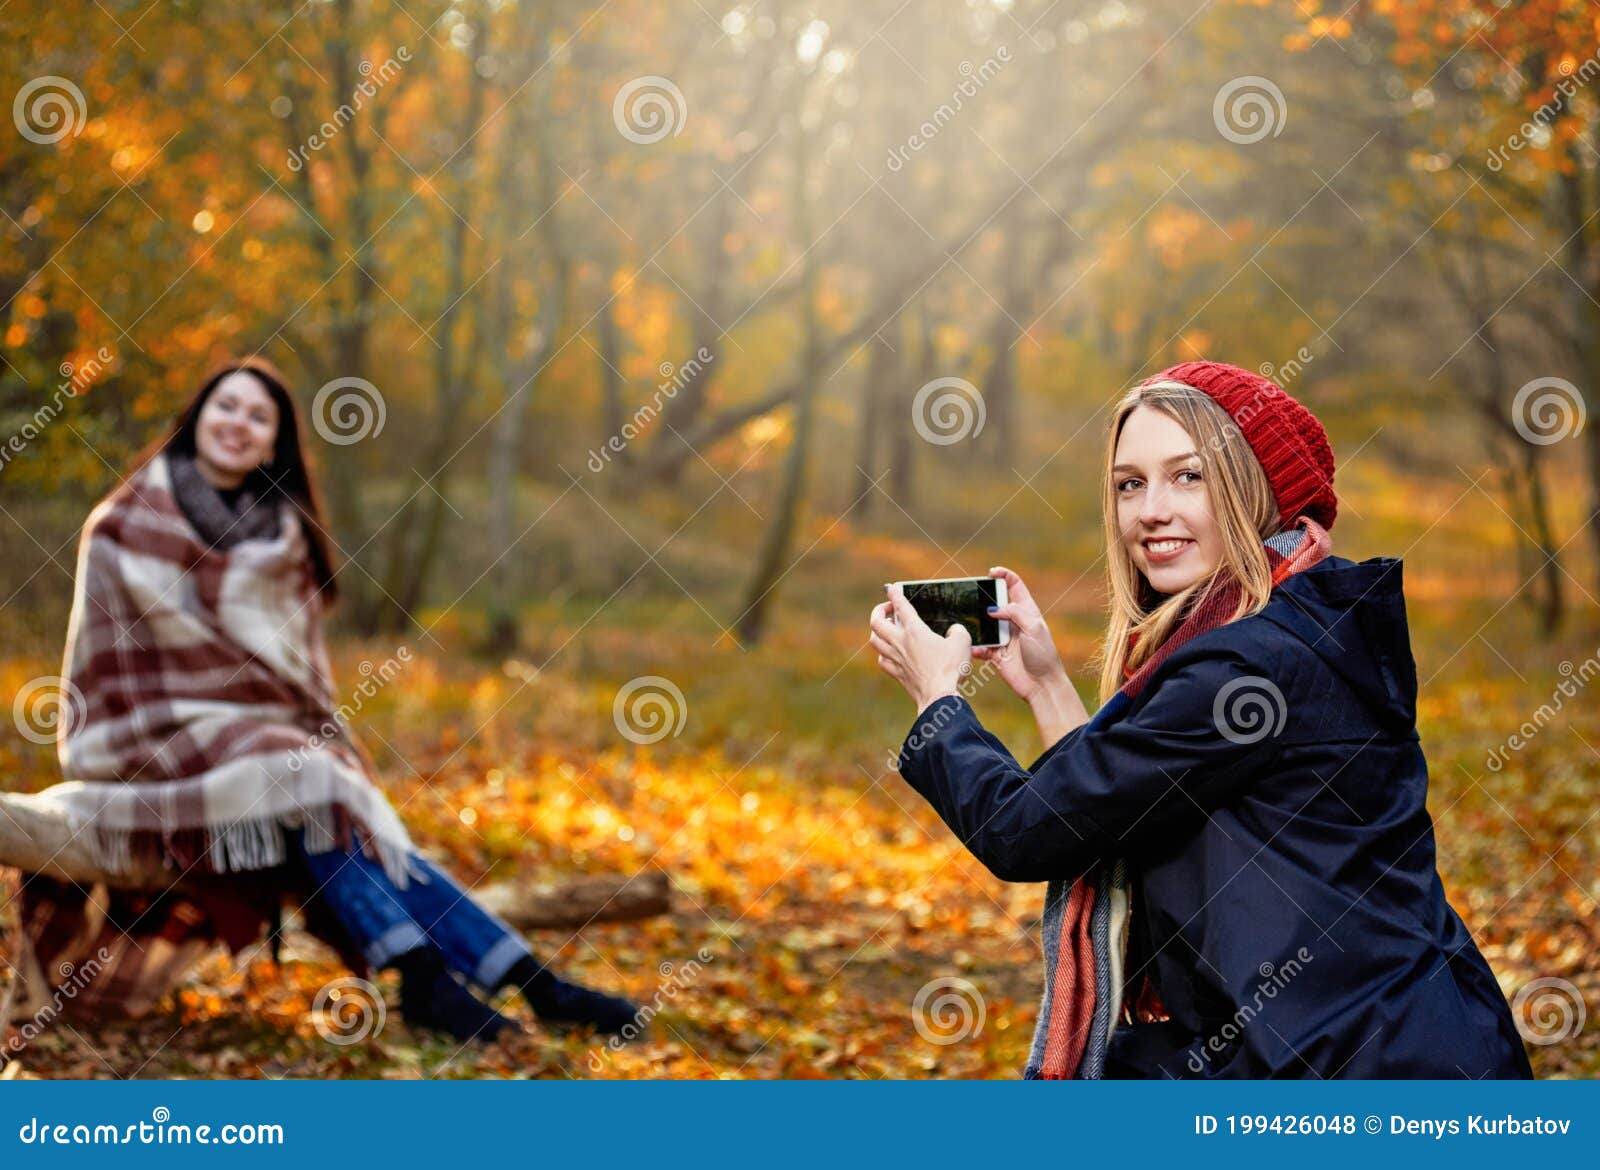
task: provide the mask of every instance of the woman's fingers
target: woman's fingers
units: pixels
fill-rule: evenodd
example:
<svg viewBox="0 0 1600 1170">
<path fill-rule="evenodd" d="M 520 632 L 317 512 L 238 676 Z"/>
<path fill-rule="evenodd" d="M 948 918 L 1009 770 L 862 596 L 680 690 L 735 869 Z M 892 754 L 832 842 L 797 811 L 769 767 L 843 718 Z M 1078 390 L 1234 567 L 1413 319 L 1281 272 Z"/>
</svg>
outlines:
<svg viewBox="0 0 1600 1170">
<path fill-rule="evenodd" d="M 923 622 L 904 595 L 903 590 L 898 584 L 890 585 L 890 604 L 897 623 L 908 630 Z"/>
<path fill-rule="evenodd" d="M 905 625 L 905 616 L 904 611 L 910 608 L 904 598 L 903 591 L 897 584 L 890 584 L 887 589 L 888 599 L 886 603 L 896 623 Z"/>
<path fill-rule="evenodd" d="M 1031 601 L 999 607 L 990 616 L 996 619 L 1010 621 L 1012 629 L 1012 633 L 1015 637 L 1035 628 L 1037 624 L 1042 622 L 1042 616 Z"/>
<path fill-rule="evenodd" d="M 1008 600 L 1013 601 L 1031 601 L 1031 595 L 1026 585 L 1015 571 L 1003 566 L 995 566 L 990 569 L 990 575 L 1005 580 L 1007 584 Z"/>
</svg>

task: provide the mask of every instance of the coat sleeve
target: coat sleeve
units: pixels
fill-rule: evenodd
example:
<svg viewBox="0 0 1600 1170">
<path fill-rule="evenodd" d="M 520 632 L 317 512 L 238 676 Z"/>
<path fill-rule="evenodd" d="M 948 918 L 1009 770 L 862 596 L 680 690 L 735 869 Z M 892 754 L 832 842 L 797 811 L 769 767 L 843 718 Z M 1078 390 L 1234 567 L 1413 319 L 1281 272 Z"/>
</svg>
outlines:
<svg viewBox="0 0 1600 1170">
<path fill-rule="evenodd" d="M 965 698 L 947 695 L 931 704 L 918 717 L 900 752 L 899 770 L 981 863 L 1002 880 L 1025 882 L 1075 876 L 1097 862 L 1189 833 L 1216 808 L 1246 791 L 1277 756 L 1287 712 L 1283 693 L 1262 668 L 1229 649 L 1191 658 L 1155 680 L 1133 705 L 1116 697 L 1092 719 L 1058 740 L 1026 771 L 981 723 Z"/>
</svg>

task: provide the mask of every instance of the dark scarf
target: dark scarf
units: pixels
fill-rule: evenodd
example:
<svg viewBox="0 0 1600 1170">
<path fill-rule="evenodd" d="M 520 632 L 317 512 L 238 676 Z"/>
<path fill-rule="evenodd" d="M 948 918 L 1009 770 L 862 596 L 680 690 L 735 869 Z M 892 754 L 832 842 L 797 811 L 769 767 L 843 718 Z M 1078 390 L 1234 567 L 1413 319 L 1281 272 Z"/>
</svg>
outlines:
<svg viewBox="0 0 1600 1170">
<path fill-rule="evenodd" d="M 215 549 L 226 550 L 246 540 L 270 540 L 278 536 L 280 517 L 276 500 L 261 500 L 248 488 L 240 489 L 231 506 L 200 470 L 192 454 L 169 453 L 169 462 L 174 496 L 185 516 L 208 545 Z"/>
</svg>

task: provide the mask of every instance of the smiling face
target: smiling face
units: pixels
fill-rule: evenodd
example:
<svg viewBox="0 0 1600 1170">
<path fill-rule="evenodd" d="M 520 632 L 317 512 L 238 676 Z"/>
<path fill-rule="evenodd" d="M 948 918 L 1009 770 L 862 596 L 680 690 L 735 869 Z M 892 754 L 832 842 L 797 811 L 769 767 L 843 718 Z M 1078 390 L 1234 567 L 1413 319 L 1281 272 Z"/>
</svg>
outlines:
<svg viewBox="0 0 1600 1170">
<path fill-rule="evenodd" d="M 1113 483 L 1119 533 L 1129 557 L 1155 591 L 1169 596 L 1209 576 L 1220 562 L 1224 544 L 1194 440 L 1180 423 L 1162 410 L 1141 404 L 1128 415 L 1118 438 L 1114 460 Z"/>
<path fill-rule="evenodd" d="M 272 458 L 279 425 L 279 408 L 261 379 L 246 370 L 228 373 L 214 388 L 199 413 L 195 433 L 197 465 L 204 476 L 218 488 L 238 487 L 251 472 Z"/>
</svg>

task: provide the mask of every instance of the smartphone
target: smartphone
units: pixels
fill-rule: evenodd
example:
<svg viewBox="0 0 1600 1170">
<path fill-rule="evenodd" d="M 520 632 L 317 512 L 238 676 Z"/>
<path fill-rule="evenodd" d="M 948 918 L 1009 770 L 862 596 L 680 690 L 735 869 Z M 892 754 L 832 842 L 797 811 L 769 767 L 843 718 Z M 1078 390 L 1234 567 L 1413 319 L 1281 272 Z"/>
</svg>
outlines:
<svg viewBox="0 0 1600 1170">
<path fill-rule="evenodd" d="M 986 577 L 919 580 L 897 582 L 911 606 L 930 627 L 942 635 L 952 624 L 961 624 L 967 629 L 975 646 L 1003 646 L 1009 642 L 1010 623 L 986 612 L 989 606 L 1007 605 L 1007 588 L 1004 578 Z"/>
</svg>

